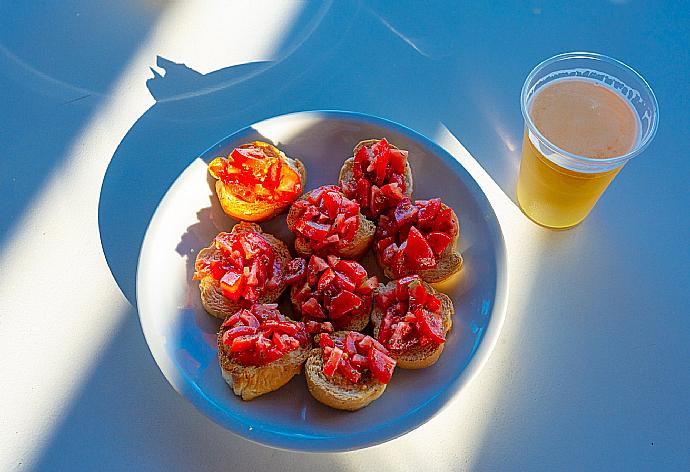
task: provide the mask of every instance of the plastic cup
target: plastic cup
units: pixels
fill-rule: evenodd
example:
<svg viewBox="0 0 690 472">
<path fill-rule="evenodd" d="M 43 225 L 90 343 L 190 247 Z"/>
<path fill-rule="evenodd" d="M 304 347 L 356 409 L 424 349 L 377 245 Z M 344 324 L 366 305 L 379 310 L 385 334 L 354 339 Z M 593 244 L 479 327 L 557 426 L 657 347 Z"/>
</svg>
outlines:
<svg viewBox="0 0 690 472">
<path fill-rule="evenodd" d="M 630 67 L 612 58 L 594 53 L 575 52 L 557 55 L 537 65 L 528 76 L 523 86 L 521 97 L 521 108 L 525 123 L 525 128 L 518 186 L 518 202 L 523 212 L 536 223 L 551 228 L 566 229 L 574 226 L 584 220 L 609 184 L 627 162 L 639 154 L 648 146 L 655 134 L 658 124 L 658 105 L 652 89 L 642 77 Z M 540 89 L 554 81 L 571 78 L 594 81 L 609 88 L 628 101 L 638 118 L 637 142 L 627 154 L 606 158 L 594 158 L 576 155 L 559 148 L 547 139 L 536 127 L 530 115 L 531 100 Z"/>
</svg>

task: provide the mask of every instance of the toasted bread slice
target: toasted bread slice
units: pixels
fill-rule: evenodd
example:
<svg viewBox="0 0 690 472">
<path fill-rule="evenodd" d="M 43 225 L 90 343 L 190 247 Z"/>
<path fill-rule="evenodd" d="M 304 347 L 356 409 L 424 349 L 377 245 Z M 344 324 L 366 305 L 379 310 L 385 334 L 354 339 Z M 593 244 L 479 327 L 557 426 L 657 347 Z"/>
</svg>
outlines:
<svg viewBox="0 0 690 472">
<path fill-rule="evenodd" d="M 359 227 L 352 242 L 346 246 L 337 248 L 335 247 L 327 253 L 333 254 L 341 258 L 351 260 L 360 260 L 366 253 L 373 243 L 374 235 L 376 231 L 376 225 L 365 217 L 360 210 L 359 215 Z M 300 256 L 308 259 L 313 252 L 309 245 L 307 240 L 297 235 L 295 242 L 295 249 Z M 286 222 L 289 229 L 294 232 L 294 227 L 304 210 L 293 205 L 288 212 Z M 298 200 L 306 200 L 306 195 L 302 195 Z"/>
<path fill-rule="evenodd" d="M 458 233 L 453 237 L 451 242 L 439 256 L 435 268 L 415 271 L 411 270 L 396 278 L 400 278 L 406 275 L 418 274 L 425 282 L 432 283 L 437 283 L 445 280 L 462 269 L 463 261 L 462 255 L 457 251 L 457 243 L 459 239 L 460 231 L 459 221 L 454 210 L 452 210 L 452 217 L 458 229 Z M 395 279 L 396 277 L 387 265 L 383 264 L 376 250 L 376 255 L 377 261 L 384 271 L 384 274 L 390 279 Z M 441 209 L 449 208 L 446 204 L 442 204 Z"/>
<path fill-rule="evenodd" d="M 245 201 L 234 196 L 226 185 L 221 180 L 217 180 L 215 186 L 217 195 L 222 208 L 226 214 L 234 218 L 242 221 L 259 222 L 265 221 L 270 219 L 286 210 L 292 202 L 264 202 L 262 201 L 250 202 Z M 287 157 L 282 151 L 278 151 L 284 162 L 299 174 L 303 189 L 305 188 L 306 180 L 306 169 L 304 165 L 300 160 Z M 240 146 L 240 147 L 249 146 L 249 144 Z"/>
<path fill-rule="evenodd" d="M 233 390 L 233 392 L 244 400 L 251 400 L 259 396 L 276 390 L 288 383 L 294 376 L 300 373 L 302 366 L 311 353 L 311 346 L 301 346 L 296 350 L 288 353 L 279 359 L 263 366 L 244 366 L 232 360 L 225 352 L 222 345 L 222 330 L 218 337 L 219 348 L 218 356 L 223 378 Z"/>
<path fill-rule="evenodd" d="M 200 288 L 202 304 L 209 314 L 220 319 L 224 319 L 242 308 L 239 301 L 235 302 L 223 296 L 219 281 L 210 276 L 205 276 L 200 281 Z M 289 250 L 284 242 L 272 235 L 264 232 L 258 224 L 242 222 L 234 226 L 230 232 L 234 233 L 250 231 L 259 233 L 269 244 L 274 251 L 275 259 L 284 269 L 291 259 Z M 261 304 L 277 302 L 288 285 L 282 280 L 277 288 L 266 291 L 257 302 Z M 209 256 L 218 251 L 212 243 L 210 246 L 203 249 L 197 254 L 197 261 Z"/>
<path fill-rule="evenodd" d="M 321 348 L 311 350 L 305 365 L 305 375 L 309 391 L 316 400 L 330 407 L 342 410 L 353 411 L 363 408 L 381 396 L 387 386 L 369 375 L 365 381 L 354 384 L 346 379 L 340 372 L 336 372 L 332 378 L 327 377 L 323 372 L 324 365 Z M 347 334 L 346 330 L 334 332 L 332 336 L 344 339 Z"/>
<path fill-rule="evenodd" d="M 351 318 L 348 324 L 341 328 L 346 331 L 363 331 L 368 326 L 370 319 L 370 313 L 365 312 Z M 295 295 L 300 288 L 296 286 L 292 286 L 291 291 L 290 290 L 292 308 L 296 318 L 302 318 L 301 308 L 295 300 Z M 330 320 L 322 320 L 326 322 Z"/>
<path fill-rule="evenodd" d="M 351 157 L 346 160 L 341 168 L 339 176 L 339 185 L 342 186 L 343 181 L 354 181 L 355 179 L 353 173 L 354 157 L 361 147 L 365 146 L 369 147 L 381 140 L 379 139 L 369 139 L 358 142 L 353 151 L 353 157 Z M 409 166 L 409 159 L 406 163 L 403 177 L 405 184 L 405 194 L 412 195 L 413 189 L 413 179 L 410 164 Z M 389 146 L 394 149 L 399 149 L 394 145 L 389 143 Z"/>
<path fill-rule="evenodd" d="M 435 345 L 429 345 L 422 347 L 418 346 L 397 355 L 393 350 L 390 355 L 395 358 L 397 362 L 396 366 L 405 369 L 421 369 L 432 365 L 437 362 L 444 348 L 445 343 Z M 446 295 L 437 291 L 427 283 L 424 283 L 426 290 L 441 299 L 442 304 L 441 311 L 444 335 L 450 331 L 452 326 L 452 316 L 454 313 L 454 308 L 451 299 Z M 374 338 L 378 339 L 379 330 L 384 314 L 379 307 L 374 306 L 371 317 L 373 327 L 373 334 Z M 381 287 L 376 290 L 390 290 L 396 286 L 396 281 L 391 281 L 385 286 Z"/>
</svg>

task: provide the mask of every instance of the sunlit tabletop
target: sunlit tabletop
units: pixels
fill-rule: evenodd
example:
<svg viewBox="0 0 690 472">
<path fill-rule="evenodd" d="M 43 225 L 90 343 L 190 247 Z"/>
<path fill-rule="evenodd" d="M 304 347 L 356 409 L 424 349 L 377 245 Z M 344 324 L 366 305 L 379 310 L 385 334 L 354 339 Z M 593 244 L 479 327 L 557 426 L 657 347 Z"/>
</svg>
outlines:
<svg viewBox="0 0 690 472">
<path fill-rule="evenodd" d="M 336 1 L 328 2 L 263 1 L 241 2 L 130 0 L 116 2 L 76 0 L 56 2 L 3 2 L 0 9 L 0 313 L 0 470 L 690 470 L 690 4 L 686 2 L 597 1 L 433 2 Z M 334 454 L 293 453 L 262 447 L 229 433 L 205 417 L 170 387 L 148 351 L 137 316 L 135 288 L 136 264 L 147 224 L 166 190 L 185 167 L 207 147 L 237 129 L 277 114 L 314 109 L 352 110 L 388 118 L 421 132 L 453 154 L 477 181 L 493 205 L 504 232 L 508 254 L 509 296 L 506 320 L 495 350 L 478 376 L 434 419 L 398 439 L 364 450 Z M 516 207 L 516 183 L 523 129 L 518 93 L 531 67 L 555 53 L 579 50 L 601 52 L 626 62 L 648 79 L 660 103 L 660 128 L 652 145 L 624 169 L 586 221 L 571 231 L 551 231 L 532 224 Z"/>
</svg>

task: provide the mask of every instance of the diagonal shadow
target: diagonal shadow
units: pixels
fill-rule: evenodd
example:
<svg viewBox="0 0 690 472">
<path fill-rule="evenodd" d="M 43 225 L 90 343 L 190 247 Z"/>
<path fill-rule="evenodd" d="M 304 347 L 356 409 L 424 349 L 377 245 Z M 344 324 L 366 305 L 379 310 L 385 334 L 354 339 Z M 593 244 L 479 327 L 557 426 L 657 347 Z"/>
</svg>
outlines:
<svg viewBox="0 0 690 472">
<path fill-rule="evenodd" d="M 37 7 L 28 2 L 5 2 L 0 7 L 0 88 L 3 100 L 0 109 L 0 146 L 3 156 L 0 160 L 0 189 L 12 198 L 0 199 L 0 247 L 4 244 L 13 227 L 28 209 L 32 200 L 68 156 L 71 143 L 97 110 L 111 86 L 159 16 L 163 13 L 165 6 L 139 8 L 132 12 L 133 5 L 116 8 L 89 1 L 74 0 L 50 6 Z M 124 29 L 128 30 L 126 36 L 119 33 Z M 73 47 L 87 43 L 89 47 Z M 88 29 L 82 26 L 88 21 Z M 61 28 L 53 27 L 59 23 Z"/>
</svg>

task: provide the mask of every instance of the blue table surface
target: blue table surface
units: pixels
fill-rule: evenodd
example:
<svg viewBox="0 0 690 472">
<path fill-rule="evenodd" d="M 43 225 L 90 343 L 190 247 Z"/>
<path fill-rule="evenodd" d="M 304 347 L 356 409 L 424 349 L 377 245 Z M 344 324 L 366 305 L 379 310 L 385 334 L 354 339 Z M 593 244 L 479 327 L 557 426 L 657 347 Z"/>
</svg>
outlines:
<svg viewBox="0 0 690 472">
<path fill-rule="evenodd" d="M 655 90 L 661 112 L 658 134 L 647 150 L 626 167 L 584 224 L 566 233 L 544 232 L 552 245 L 533 266 L 532 315 L 523 317 L 526 346 L 516 351 L 515 369 L 493 413 L 484 417 L 485 435 L 469 466 L 459 458 L 457 469 L 489 470 L 562 469 L 688 470 L 690 466 L 690 133 L 690 2 L 597 1 L 398 2 L 360 1 L 303 4 L 276 49 L 273 63 L 234 64 L 201 74 L 175 57 L 150 58 L 167 72 L 146 84 L 156 101 L 127 131 L 113 156 L 92 156 L 110 161 L 102 186 L 98 222 L 102 248 L 115 282 L 132 305 L 93 371 L 108 369 L 108 376 L 93 374 L 84 384 L 30 468 L 37 470 L 177 470 L 230 468 L 234 450 L 252 451 L 257 468 L 347 469 L 346 462 L 332 455 L 305 455 L 243 445 L 244 440 L 225 434 L 171 390 L 149 354 L 136 314 L 134 285 L 138 252 L 148 220 L 167 187 L 194 156 L 232 131 L 268 117 L 299 110 L 338 109 L 358 111 L 392 119 L 433 138 L 442 126 L 452 132 L 514 203 L 523 129 L 518 97 L 526 74 L 542 59 L 566 51 L 594 51 L 620 59 L 639 71 Z M 169 5 L 165 2 L 69 0 L 58 2 L 3 2 L 0 6 L 0 178 L 0 250 L 52 173 L 59 168 L 75 137 L 111 95 L 113 83 Z M 228 28 L 242 18 L 228 18 Z M 125 176 L 132 184 L 122 189 Z"/>
</svg>

